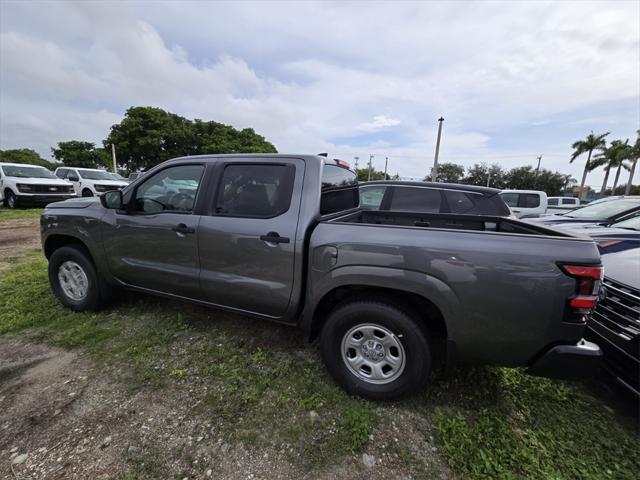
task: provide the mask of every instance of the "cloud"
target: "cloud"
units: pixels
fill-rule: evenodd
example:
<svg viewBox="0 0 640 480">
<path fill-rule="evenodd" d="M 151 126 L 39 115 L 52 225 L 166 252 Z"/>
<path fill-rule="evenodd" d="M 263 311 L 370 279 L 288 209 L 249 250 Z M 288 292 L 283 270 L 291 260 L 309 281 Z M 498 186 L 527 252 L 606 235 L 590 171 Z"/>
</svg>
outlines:
<svg viewBox="0 0 640 480">
<path fill-rule="evenodd" d="M 214 119 L 240 128 L 253 127 L 287 153 L 328 151 L 340 156 L 386 155 L 403 176 L 419 176 L 427 171 L 433 155 L 438 116 L 445 117 L 440 161 L 523 163 L 540 153 L 556 155 L 556 166 L 578 176 L 582 164 L 568 164 L 570 143 L 599 126 L 583 119 L 605 118 L 613 136 L 631 137 L 640 121 L 640 37 L 637 20 L 640 14 L 638 2 L 601 3 L 597 2 L 548 4 L 541 2 L 479 2 L 370 3 L 365 9 L 360 2 L 130 2 L 0 2 L 0 148 L 31 147 L 48 156 L 50 147 L 62 140 L 83 139 L 99 142 L 130 105 L 153 105 L 192 118 Z M 621 102 L 634 105 L 631 109 L 620 110 Z"/>
<path fill-rule="evenodd" d="M 384 115 L 377 115 L 369 122 L 364 122 L 357 126 L 357 130 L 367 132 L 374 132 L 383 129 L 400 125 L 400 120 L 388 117 Z"/>
</svg>

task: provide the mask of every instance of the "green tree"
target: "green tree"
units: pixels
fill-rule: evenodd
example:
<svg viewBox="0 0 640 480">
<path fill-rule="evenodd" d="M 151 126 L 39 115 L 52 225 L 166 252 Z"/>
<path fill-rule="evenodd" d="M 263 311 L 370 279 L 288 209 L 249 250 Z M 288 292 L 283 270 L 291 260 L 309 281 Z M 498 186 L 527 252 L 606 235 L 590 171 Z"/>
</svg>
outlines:
<svg viewBox="0 0 640 480">
<path fill-rule="evenodd" d="M 585 198 L 583 191 L 587 176 L 588 173 L 598 167 L 600 165 L 592 163 L 592 155 L 595 150 L 603 151 L 606 147 L 605 137 L 611 133 L 607 132 L 603 134 L 596 135 L 592 132 L 583 140 L 578 140 L 571 145 L 574 150 L 569 162 L 571 163 L 584 153 L 588 153 L 587 161 L 586 161 L 580 185 L 580 197 L 581 199 Z"/>
<path fill-rule="evenodd" d="M 358 168 L 356 171 L 359 182 L 360 181 L 389 180 L 393 178 L 389 174 L 385 177 L 384 171 L 377 171 L 372 168 L 371 171 L 371 175 L 369 175 L 369 168 L 361 168 L 363 169 Z M 394 179 L 399 179 L 397 173 Z"/>
<path fill-rule="evenodd" d="M 276 147 L 249 128 L 238 130 L 230 126 L 211 121 L 197 119 L 193 121 L 154 107 L 131 107 L 127 111 L 123 120 L 118 124 L 112 126 L 109 135 L 103 142 L 105 149 L 109 149 L 111 144 L 115 144 L 118 164 L 130 171 L 149 168 L 171 158 L 187 155 L 231 153 L 277 153 Z"/>
<path fill-rule="evenodd" d="M 550 196 L 557 196 L 566 190 L 572 179 L 571 175 L 567 175 L 545 169 L 541 169 L 535 179 L 532 189 L 541 190 L 545 192 Z"/>
<path fill-rule="evenodd" d="M 8 150 L 0 150 L 0 162 L 14 163 L 38 165 L 50 169 L 55 169 L 57 165 L 42 158 L 38 153 L 31 149 L 10 149 Z"/>
<path fill-rule="evenodd" d="M 531 165 L 513 168 L 506 174 L 505 180 L 509 189 L 529 190 L 534 188 L 536 181 L 536 173 L 534 168 Z"/>
<path fill-rule="evenodd" d="M 511 169 L 505 176 L 505 181 L 509 189 L 530 190 L 540 190 L 545 192 L 551 196 L 556 196 L 567 190 L 572 183 L 578 183 L 571 176 L 551 171 L 546 169 L 542 169 L 538 172 L 531 166 L 524 166 Z"/>
<path fill-rule="evenodd" d="M 436 181 L 439 182 L 455 183 L 459 183 L 464 176 L 464 166 L 458 164 L 450 163 L 446 163 L 438 164 L 438 170 L 436 176 Z M 431 173 L 426 178 L 425 176 L 424 181 L 431 181 Z"/>
<path fill-rule="evenodd" d="M 631 163 L 630 170 L 629 179 L 625 188 L 625 195 L 630 195 L 632 184 L 633 179 L 637 163 L 640 156 L 640 129 L 636 131 L 637 135 L 636 140 L 632 148 L 631 155 Z"/>
<path fill-rule="evenodd" d="M 108 167 L 111 165 L 110 156 L 103 148 L 96 148 L 94 143 L 73 140 L 71 141 L 59 142 L 57 148 L 51 148 L 54 158 L 67 166 L 89 168 Z"/>
<path fill-rule="evenodd" d="M 475 164 L 467 170 L 467 174 L 460 182 L 464 184 L 484 186 L 490 185 L 488 186 L 501 189 L 506 187 L 506 173 L 499 164 L 495 164 L 489 165 L 485 163 L 481 163 L 479 164 Z"/>
<path fill-rule="evenodd" d="M 615 191 L 622 166 L 623 167 L 628 170 L 629 168 L 623 161 L 631 158 L 633 149 L 628 143 L 628 139 L 624 142 L 617 140 L 613 140 L 610 145 L 600 154 L 594 158 L 594 162 L 599 166 L 604 165 L 605 171 L 605 175 L 600 193 L 604 194 L 607 186 L 609 175 L 612 169 L 617 169 L 617 170 L 612 191 Z"/>
</svg>

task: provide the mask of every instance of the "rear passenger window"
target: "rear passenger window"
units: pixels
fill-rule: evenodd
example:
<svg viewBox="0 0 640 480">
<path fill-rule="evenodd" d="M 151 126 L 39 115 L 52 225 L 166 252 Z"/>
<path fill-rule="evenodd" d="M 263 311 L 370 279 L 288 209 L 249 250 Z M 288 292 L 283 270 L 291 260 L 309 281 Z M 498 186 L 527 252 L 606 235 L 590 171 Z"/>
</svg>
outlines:
<svg viewBox="0 0 640 480">
<path fill-rule="evenodd" d="M 444 191 L 445 195 L 451 213 L 462 214 L 468 213 L 472 214 L 485 213 L 489 212 L 480 212 L 473 197 L 481 197 L 481 195 L 469 194 L 458 191 Z"/>
<path fill-rule="evenodd" d="M 325 215 L 356 208 L 359 204 L 359 196 L 357 176 L 354 172 L 344 167 L 329 163 L 325 163 L 322 170 L 320 211 L 321 215 Z"/>
<path fill-rule="evenodd" d="M 258 218 L 271 218 L 285 213 L 289 208 L 291 200 L 295 175 L 295 166 L 291 165 L 259 164 L 234 164 L 226 166 L 224 171 L 216 200 L 215 213 L 219 215 Z"/>
<path fill-rule="evenodd" d="M 562 204 L 565 205 L 576 205 L 576 202 L 574 198 L 563 198 L 562 200 Z"/>
<path fill-rule="evenodd" d="M 559 205 L 558 204 L 558 199 L 548 199 L 548 205 L 555 206 Z"/>
<path fill-rule="evenodd" d="M 501 194 L 502 199 L 505 203 L 507 205 L 510 207 L 518 207 L 518 203 L 519 195 L 516 193 L 503 193 L 505 194 Z"/>
<path fill-rule="evenodd" d="M 394 211 L 414 212 L 439 213 L 441 208 L 441 195 L 440 190 L 418 187 L 394 187 L 392 197 L 390 209 Z"/>
<path fill-rule="evenodd" d="M 518 204 L 519 207 L 526 208 L 537 208 L 540 204 L 540 195 L 535 194 L 522 193 L 524 194 L 520 194 L 520 198 Z"/>
</svg>

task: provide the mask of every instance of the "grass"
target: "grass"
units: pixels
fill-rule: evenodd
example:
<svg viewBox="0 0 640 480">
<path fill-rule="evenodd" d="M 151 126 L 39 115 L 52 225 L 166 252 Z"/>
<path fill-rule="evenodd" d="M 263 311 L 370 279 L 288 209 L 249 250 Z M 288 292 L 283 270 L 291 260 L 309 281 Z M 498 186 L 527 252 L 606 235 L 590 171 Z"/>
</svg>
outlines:
<svg viewBox="0 0 640 480">
<path fill-rule="evenodd" d="M 287 448 L 285 453 L 290 460 L 304 469 L 320 468 L 339 458 L 361 452 L 367 445 L 369 433 L 375 426 L 377 417 L 373 403 L 348 396 L 330 381 L 314 349 L 306 348 L 303 340 L 295 330 L 174 302 L 142 297 L 122 301 L 112 308 L 98 313 L 79 313 L 63 308 L 50 292 L 46 272 L 46 261 L 37 253 L 23 258 L 0 278 L 0 334 L 21 334 L 65 348 L 83 348 L 91 352 L 104 365 L 125 363 L 128 376 L 123 380 L 132 391 L 147 388 L 159 389 L 197 381 L 207 388 L 200 406 L 194 413 L 210 420 L 229 442 L 239 442 L 255 447 Z M 292 343 L 291 334 L 298 335 Z"/>
<path fill-rule="evenodd" d="M 517 369 L 479 368 L 470 370 L 463 378 L 453 381 L 459 397 L 451 401 L 450 394 L 442 392 L 444 402 L 435 408 L 434 421 L 442 446 L 442 452 L 451 467 L 466 478 L 488 478 L 619 479 L 635 479 L 640 468 L 640 455 L 638 439 L 633 433 L 621 426 L 617 418 L 579 386 L 530 376 Z"/>
<path fill-rule="evenodd" d="M 11 209 L 0 206 L 0 223 L 4 221 L 12 220 L 27 219 L 39 219 L 43 209 L 41 208 L 35 208 L 21 209 L 23 208 Z"/>
<path fill-rule="evenodd" d="M 429 391 L 411 399 L 390 404 L 377 404 L 348 396 L 329 379 L 315 349 L 305 346 L 303 337 L 295 330 L 184 304 L 140 296 L 125 299 L 98 314 L 78 313 L 62 308 L 49 291 L 45 260 L 38 253 L 18 259 L 0 278 L 0 334 L 26 336 L 68 348 L 83 348 L 94 354 L 100 365 L 122 367 L 119 377 L 133 392 L 142 389 L 164 389 L 199 396 L 191 414 L 212 425 L 227 442 L 279 450 L 299 469 L 315 472 L 377 446 L 369 444 L 369 435 L 399 437 L 399 442 L 387 448 L 415 478 L 435 478 L 433 459 L 440 455 L 458 477 L 473 479 L 489 478 L 618 479 L 635 478 L 640 466 L 637 437 L 579 385 L 531 377 L 516 369 L 477 368 L 461 371 L 452 379 L 434 381 Z M 161 452 L 156 463 L 131 457 L 126 478 L 152 477 L 163 469 Z M 418 439 L 407 439 L 404 432 L 393 433 L 392 422 L 404 414 L 419 419 Z"/>
</svg>

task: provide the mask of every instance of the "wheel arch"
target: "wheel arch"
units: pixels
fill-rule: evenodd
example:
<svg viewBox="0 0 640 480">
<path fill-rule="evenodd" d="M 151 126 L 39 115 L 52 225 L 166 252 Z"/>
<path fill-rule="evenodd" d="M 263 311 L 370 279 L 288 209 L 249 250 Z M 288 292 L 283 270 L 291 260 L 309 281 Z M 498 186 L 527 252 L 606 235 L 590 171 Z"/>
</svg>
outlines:
<svg viewBox="0 0 640 480">
<path fill-rule="evenodd" d="M 308 328 L 310 341 L 315 340 L 319 335 L 329 313 L 339 304 L 364 298 L 371 298 L 391 304 L 410 313 L 420 319 L 431 334 L 444 340 L 448 337 L 448 330 L 444 315 L 438 306 L 432 300 L 413 292 L 386 287 L 361 284 L 352 284 L 337 287 L 327 292 L 320 300 L 316 306 Z"/>
<path fill-rule="evenodd" d="M 44 253 L 46 258 L 49 259 L 53 253 L 58 249 L 65 246 L 74 246 L 78 247 L 84 251 L 95 265 L 95 261 L 87 244 L 79 238 L 68 234 L 52 234 L 47 237 L 43 246 Z"/>
</svg>

